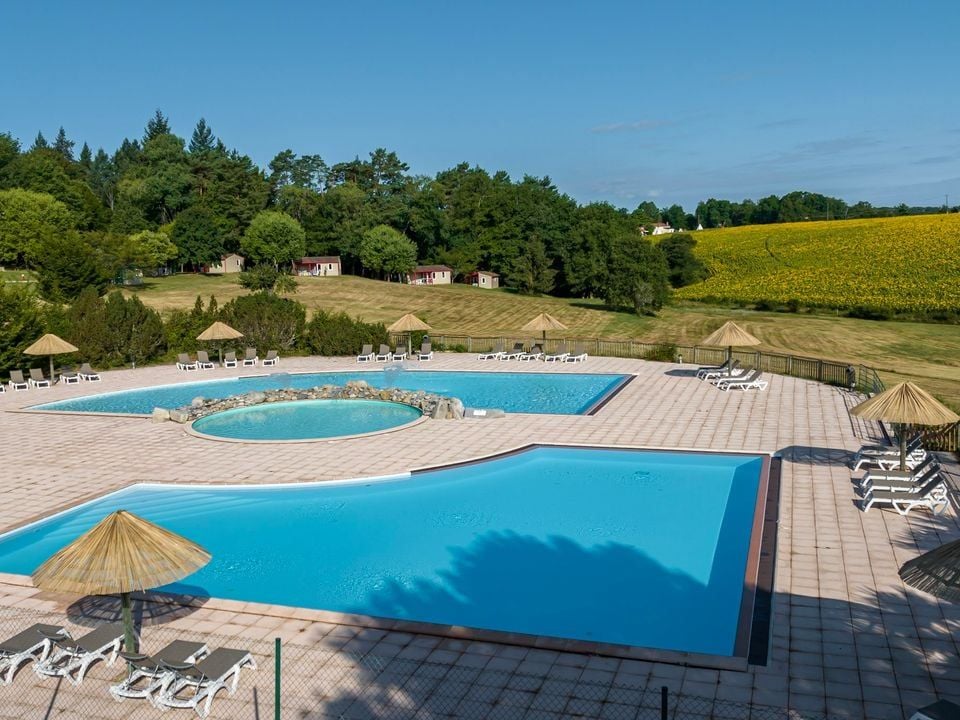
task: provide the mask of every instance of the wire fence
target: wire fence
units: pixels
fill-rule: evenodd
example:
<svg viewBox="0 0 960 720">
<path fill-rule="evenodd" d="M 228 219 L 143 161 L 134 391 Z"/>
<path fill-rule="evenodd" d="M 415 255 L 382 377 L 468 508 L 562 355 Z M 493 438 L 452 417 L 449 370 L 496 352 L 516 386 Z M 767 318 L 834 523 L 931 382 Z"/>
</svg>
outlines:
<svg viewBox="0 0 960 720">
<path fill-rule="evenodd" d="M 827 720 L 825 715 L 679 693 L 661 684 L 610 672 L 608 681 L 593 680 L 589 669 L 578 665 L 554 666 L 540 674 L 496 669 L 493 656 L 453 652 L 449 663 L 405 657 L 400 645 L 393 654 L 358 654 L 315 643 L 258 638 L 255 632 L 231 636 L 194 632 L 165 625 L 150 625 L 142 628 L 140 652 L 150 655 L 173 641 L 199 641 L 211 652 L 221 647 L 249 652 L 250 662 L 239 669 L 234 692 L 232 676 L 215 694 L 209 705 L 209 718 L 265 720 L 330 718 L 340 720 L 565 720 L 572 718 L 604 720 L 716 719 L 735 720 Z M 44 676 L 34 670 L 46 666 L 36 660 L 27 661 L 8 679 L 6 660 L 0 661 L 0 678 L 10 681 L 0 684 L 0 718 L 36 719 L 121 720 L 203 717 L 208 710 L 201 689 L 198 709 L 165 707 L 175 701 L 189 702 L 199 691 L 190 685 L 171 695 L 163 691 L 164 676 L 139 683 L 134 688 L 155 687 L 149 698 L 115 699 L 110 692 L 128 678 L 128 667 L 121 657 L 110 663 L 102 659 L 92 664 L 78 685 L 75 670 L 68 677 Z M 7 608 L 0 611 L 0 638 L 10 638 L 37 623 L 67 627 L 77 640 L 99 625 L 84 617 L 65 621 L 63 616 Z"/>
</svg>

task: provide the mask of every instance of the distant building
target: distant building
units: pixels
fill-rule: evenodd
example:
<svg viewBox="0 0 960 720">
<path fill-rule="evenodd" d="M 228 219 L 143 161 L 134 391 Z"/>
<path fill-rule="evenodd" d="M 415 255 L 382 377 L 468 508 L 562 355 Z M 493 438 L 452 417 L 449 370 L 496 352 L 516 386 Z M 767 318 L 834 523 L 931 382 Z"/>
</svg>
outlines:
<svg viewBox="0 0 960 720">
<path fill-rule="evenodd" d="M 653 225 L 652 236 L 674 233 L 675 229 L 668 223 L 662 222 L 658 222 Z"/>
<path fill-rule="evenodd" d="M 313 256 L 309 257 L 304 257 L 294 262 L 294 274 L 301 276 L 338 276 L 342 274 L 341 269 L 341 261 L 339 256 Z"/>
<path fill-rule="evenodd" d="M 476 287 L 487 289 L 499 288 L 499 274 L 491 271 L 477 270 L 467 275 L 465 281 Z"/>
<path fill-rule="evenodd" d="M 238 254 L 232 253 L 223 256 L 219 262 L 212 263 L 201 266 L 201 272 L 208 274 L 231 274 L 243 272 L 245 264 L 245 258 Z"/>
<path fill-rule="evenodd" d="M 449 284 L 452 282 L 452 269 L 444 265 L 423 265 L 421 266 L 416 266 L 412 272 L 408 276 L 408 283 L 414 285 L 426 285 Z"/>
</svg>

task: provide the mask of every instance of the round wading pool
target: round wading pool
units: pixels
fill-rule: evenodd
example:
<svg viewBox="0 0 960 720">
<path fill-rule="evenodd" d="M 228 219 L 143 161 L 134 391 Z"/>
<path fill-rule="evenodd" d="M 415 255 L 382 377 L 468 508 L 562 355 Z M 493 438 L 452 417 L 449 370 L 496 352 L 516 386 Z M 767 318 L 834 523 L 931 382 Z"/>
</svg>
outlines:
<svg viewBox="0 0 960 720">
<path fill-rule="evenodd" d="M 384 431 L 410 424 L 421 418 L 422 414 L 417 408 L 398 403 L 372 400 L 350 399 L 324 399 L 260 404 L 218 412 L 194 421 L 190 429 L 199 435 L 232 440 L 277 442 L 282 441 L 301 441 L 360 435 Z"/>
</svg>

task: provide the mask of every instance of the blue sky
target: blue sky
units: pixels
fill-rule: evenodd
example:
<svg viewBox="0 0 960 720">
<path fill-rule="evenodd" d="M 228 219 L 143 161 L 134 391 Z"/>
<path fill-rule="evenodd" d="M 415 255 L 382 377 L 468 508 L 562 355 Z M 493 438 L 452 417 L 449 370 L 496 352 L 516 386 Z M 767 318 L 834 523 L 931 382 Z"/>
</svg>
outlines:
<svg viewBox="0 0 960 720">
<path fill-rule="evenodd" d="M 270 3 L 237 1 L 200 3 L 7 3 L 0 28 L 0 131 L 10 131 L 28 146 L 39 129 L 50 139 L 62 124 L 72 139 L 113 150 L 124 136 L 138 137 L 156 107 L 168 114 L 176 133 L 187 136 L 202 115 L 226 144 L 248 154 L 262 166 L 286 146 L 336 163 L 382 146 L 397 152 L 415 173 L 430 174 L 463 161 L 512 174 L 549 175 L 560 189 L 582 202 L 605 200 L 631 208 L 645 200 L 688 207 L 709 196 L 736 200 L 803 189 L 869 202 L 934 205 L 960 202 L 960 95 L 955 90 L 960 4 L 952 0 L 920 2 L 639 2 L 462 2 Z"/>
</svg>

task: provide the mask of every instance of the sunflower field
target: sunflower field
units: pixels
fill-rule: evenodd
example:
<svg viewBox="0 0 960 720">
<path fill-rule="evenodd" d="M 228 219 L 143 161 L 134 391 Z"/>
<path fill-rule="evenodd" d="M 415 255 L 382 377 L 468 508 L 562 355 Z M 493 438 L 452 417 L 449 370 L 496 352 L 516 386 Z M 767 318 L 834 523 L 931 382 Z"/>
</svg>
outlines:
<svg viewBox="0 0 960 720">
<path fill-rule="evenodd" d="M 762 302 L 843 309 L 862 307 L 893 313 L 927 314 L 960 312 L 960 213 L 888 218 L 809 222 L 772 225 L 757 225 L 697 232 L 695 252 L 712 271 L 708 280 L 677 290 L 677 296 L 683 299 L 753 304 Z"/>
</svg>

